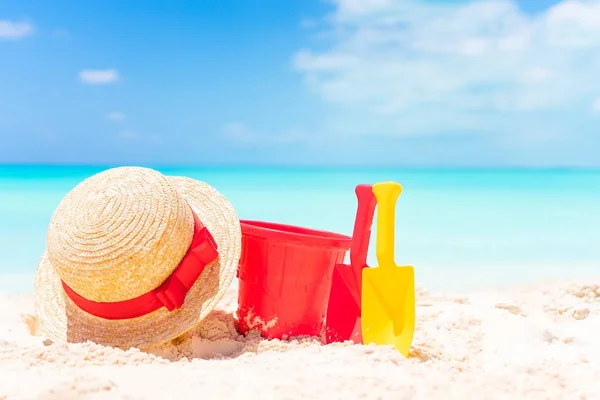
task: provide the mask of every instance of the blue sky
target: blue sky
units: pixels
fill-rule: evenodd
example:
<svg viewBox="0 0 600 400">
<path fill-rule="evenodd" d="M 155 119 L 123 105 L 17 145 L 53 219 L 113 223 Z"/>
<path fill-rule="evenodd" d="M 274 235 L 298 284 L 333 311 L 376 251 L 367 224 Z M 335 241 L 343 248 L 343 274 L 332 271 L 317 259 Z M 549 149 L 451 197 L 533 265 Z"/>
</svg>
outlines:
<svg viewBox="0 0 600 400">
<path fill-rule="evenodd" d="M 334 0 L 191 1 L 117 0 L 53 1 L 4 0 L 0 4 L 0 163 L 187 164 L 377 164 L 479 166 L 600 166 L 600 0 L 558 1 L 539 0 L 511 1 Z"/>
</svg>

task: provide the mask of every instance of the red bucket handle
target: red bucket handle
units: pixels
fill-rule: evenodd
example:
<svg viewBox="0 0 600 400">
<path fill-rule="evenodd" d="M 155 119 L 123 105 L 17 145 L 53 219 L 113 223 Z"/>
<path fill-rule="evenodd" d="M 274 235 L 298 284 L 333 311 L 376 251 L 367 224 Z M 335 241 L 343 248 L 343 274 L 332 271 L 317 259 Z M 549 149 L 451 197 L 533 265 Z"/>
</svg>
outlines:
<svg viewBox="0 0 600 400">
<path fill-rule="evenodd" d="M 352 238 L 352 244 L 350 252 L 351 267 L 359 273 L 366 264 L 367 254 L 370 240 L 372 223 L 374 217 L 374 213 L 377 202 L 376 198 L 372 190 L 373 186 L 368 184 L 358 184 L 355 189 L 358 202 L 357 211 Z"/>
</svg>

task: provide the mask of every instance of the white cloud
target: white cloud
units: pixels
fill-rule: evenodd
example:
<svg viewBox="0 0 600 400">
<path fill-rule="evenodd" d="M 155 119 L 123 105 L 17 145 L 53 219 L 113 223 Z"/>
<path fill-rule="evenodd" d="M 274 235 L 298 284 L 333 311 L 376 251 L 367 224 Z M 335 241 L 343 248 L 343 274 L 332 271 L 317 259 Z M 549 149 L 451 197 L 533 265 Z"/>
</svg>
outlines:
<svg viewBox="0 0 600 400">
<path fill-rule="evenodd" d="M 123 113 L 118 111 L 114 111 L 109 113 L 108 112 L 107 119 L 114 122 L 118 122 L 122 121 L 126 119 L 126 115 Z"/>
<path fill-rule="evenodd" d="M 6 20 L 0 20 L 0 39 L 13 40 L 19 39 L 28 36 L 32 35 L 34 33 L 34 29 L 33 25 L 27 22 L 21 22 Z"/>
<path fill-rule="evenodd" d="M 600 113 L 600 97 L 594 100 L 592 107 L 592 110 L 597 113 Z"/>
<path fill-rule="evenodd" d="M 328 45 L 317 50 L 305 49 L 298 51 L 294 58 L 294 66 L 304 74 L 306 83 L 327 102 L 334 105 L 324 129 L 346 134 L 364 134 L 375 133 L 399 135 L 425 134 L 446 131 L 511 132 L 528 125 L 534 131 L 543 131 L 550 122 L 539 117 L 542 112 L 559 113 L 563 111 L 589 112 L 589 105 L 600 93 L 600 0 L 565 0 L 542 12 L 532 15 L 522 11 L 514 0 L 478 0 L 461 3 L 435 3 L 419 0 L 333 0 L 336 9 L 324 19 Z"/>
<path fill-rule="evenodd" d="M 119 79 L 119 75 L 118 71 L 114 69 L 98 70 L 85 69 L 79 72 L 79 80 L 84 83 L 89 84 L 107 84 L 115 82 Z"/>
</svg>

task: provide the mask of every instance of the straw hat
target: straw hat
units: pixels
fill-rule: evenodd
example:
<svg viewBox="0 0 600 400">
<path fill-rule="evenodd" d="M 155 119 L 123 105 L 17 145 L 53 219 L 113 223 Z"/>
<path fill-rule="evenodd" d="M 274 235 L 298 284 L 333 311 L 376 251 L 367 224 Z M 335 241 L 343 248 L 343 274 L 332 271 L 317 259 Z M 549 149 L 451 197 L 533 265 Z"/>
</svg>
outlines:
<svg viewBox="0 0 600 400">
<path fill-rule="evenodd" d="M 99 173 L 81 182 L 62 200 L 51 219 L 47 235 L 47 248 L 40 260 L 35 281 L 35 305 L 41 329 L 50 340 L 62 342 L 83 342 L 88 340 L 101 344 L 124 348 L 135 347 L 142 348 L 172 339 L 189 330 L 209 313 L 224 294 L 235 275 L 241 251 L 241 229 L 236 213 L 228 201 L 212 187 L 202 182 L 182 177 L 167 177 L 151 169 L 135 167 L 119 167 Z"/>
</svg>

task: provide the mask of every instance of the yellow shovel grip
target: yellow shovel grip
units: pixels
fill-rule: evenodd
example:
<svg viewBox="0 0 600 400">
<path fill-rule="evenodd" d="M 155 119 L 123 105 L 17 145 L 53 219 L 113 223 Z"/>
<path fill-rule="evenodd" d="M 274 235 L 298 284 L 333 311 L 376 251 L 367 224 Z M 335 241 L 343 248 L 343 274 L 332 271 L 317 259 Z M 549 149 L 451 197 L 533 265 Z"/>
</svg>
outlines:
<svg viewBox="0 0 600 400">
<path fill-rule="evenodd" d="M 376 247 L 376 254 L 379 267 L 395 267 L 394 254 L 395 209 L 397 200 L 402 191 L 402 186 L 395 182 L 380 182 L 373 185 L 373 192 L 377 200 L 377 224 Z"/>
</svg>

